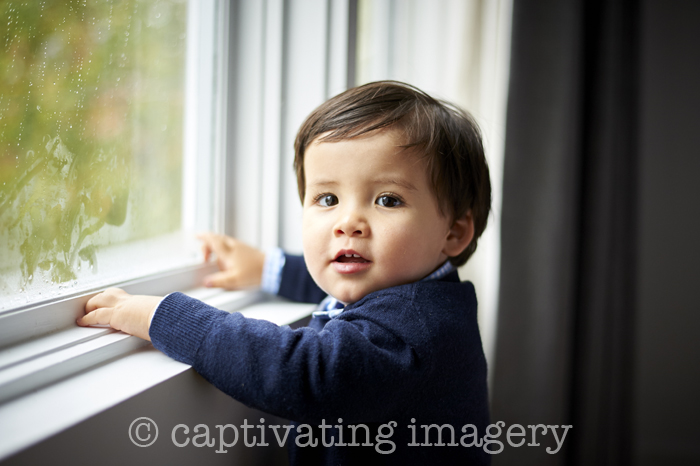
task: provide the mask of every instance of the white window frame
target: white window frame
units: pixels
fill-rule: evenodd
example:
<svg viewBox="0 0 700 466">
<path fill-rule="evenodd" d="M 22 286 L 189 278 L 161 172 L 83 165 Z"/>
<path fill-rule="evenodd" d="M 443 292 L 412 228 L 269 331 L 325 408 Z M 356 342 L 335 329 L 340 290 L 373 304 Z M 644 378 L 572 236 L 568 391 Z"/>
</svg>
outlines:
<svg viewBox="0 0 700 466">
<path fill-rule="evenodd" d="M 223 196 L 217 194 L 224 182 L 221 166 L 226 162 L 223 143 L 211 136 L 224 134 L 225 122 L 225 106 L 219 103 L 222 99 L 215 97 L 225 92 L 225 86 L 227 63 L 225 55 L 215 56 L 215 39 L 224 35 L 227 27 L 226 14 L 229 3 L 210 0 L 199 2 L 190 2 L 188 10 L 188 27 L 194 32 L 188 36 L 188 54 L 187 67 L 185 115 L 185 150 L 183 156 L 183 231 L 191 232 L 199 225 L 212 225 L 215 231 L 222 231 Z M 31 302 L 0 312 L 0 349 L 20 342 L 38 338 L 74 326 L 77 315 L 70 310 L 84 305 L 85 297 L 95 295 L 96 289 L 89 289 L 51 299 Z M 173 289 L 192 288 L 212 266 L 201 264 L 110 284 L 136 290 L 149 290 L 154 294 L 168 293 Z M 209 198 L 213 199 L 214 208 L 210 207 Z M 203 99 L 201 95 L 216 96 Z M 173 285 L 167 287 L 168 279 Z"/>
<path fill-rule="evenodd" d="M 291 166 L 293 137 L 303 118 L 325 99 L 352 84 L 353 32 L 350 17 L 357 0 L 309 0 L 289 3 L 283 0 L 189 1 L 188 46 L 185 113 L 187 129 L 184 143 L 183 230 L 209 221 L 215 231 L 234 235 L 259 247 L 283 246 L 300 251 L 300 205 Z M 101 290 L 95 289 L 0 312 L 0 460 L 191 369 L 154 350 L 147 342 L 108 328 L 80 328 L 75 324 L 89 298 Z M 256 291 L 229 292 L 197 288 L 203 276 L 216 270 L 213 264 L 202 264 L 115 284 L 133 294 L 163 295 L 176 290 L 188 290 L 189 294 L 228 312 L 238 311 L 285 326 L 311 313 L 309 305 L 295 305 L 273 300 Z M 216 94 L 211 105 L 202 105 L 193 92 Z M 202 197 L 213 199 L 213 210 L 202 204 Z M 297 66 L 303 61 L 309 68 Z M 270 202 L 260 201 L 268 195 Z"/>
</svg>

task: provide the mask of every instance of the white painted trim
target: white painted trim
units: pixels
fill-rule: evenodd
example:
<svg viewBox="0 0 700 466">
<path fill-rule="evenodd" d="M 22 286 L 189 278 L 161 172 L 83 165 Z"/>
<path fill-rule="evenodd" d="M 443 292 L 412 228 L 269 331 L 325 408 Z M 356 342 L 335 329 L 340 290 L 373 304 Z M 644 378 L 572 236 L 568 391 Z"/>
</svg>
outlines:
<svg viewBox="0 0 700 466">
<path fill-rule="evenodd" d="M 235 39 L 231 44 L 230 52 L 234 59 L 232 74 L 228 82 L 230 99 L 229 149 L 230 170 L 227 167 L 228 181 L 226 189 L 230 196 L 229 220 L 226 232 L 249 244 L 260 247 L 260 219 L 262 207 L 259 181 L 263 178 L 261 162 L 263 125 L 263 88 L 265 2 L 240 1 L 234 4 L 236 8 L 234 22 L 230 28 Z"/>
<path fill-rule="evenodd" d="M 5 348 L 0 351 L 0 403 L 72 375 L 137 349 L 142 343 L 138 340 L 106 328 L 79 328 L 74 321 L 84 313 L 85 304 L 98 290 L 93 290 L 53 302 L 47 302 L 0 316 L 0 347 Z M 122 288 L 132 294 L 164 295 L 176 289 L 190 289 L 201 281 L 204 275 L 216 270 L 213 265 L 202 265 L 121 284 Z M 212 301 L 214 305 L 227 304 L 226 310 L 231 311 L 237 309 L 226 303 L 235 303 L 239 308 L 261 299 L 260 293 L 248 292 L 229 293 L 218 290 L 199 290 L 194 289 L 195 296 Z"/>
<path fill-rule="evenodd" d="M 55 353 L 48 357 L 58 359 L 57 367 L 74 364 L 72 376 L 67 378 L 56 378 L 42 388 L 28 391 L 22 396 L 0 405 L 0 460 L 8 457 L 135 396 L 140 393 L 189 370 L 190 366 L 174 361 L 156 350 L 147 342 L 119 332 L 111 332 L 80 345 L 65 350 L 73 357 L 61 360 L 66 354 Z M 246 317 L 268 320 L 278 325 L 289 325 L 310 315 L 314 305 L 290 303 L 272 298 L 259 302 L 263 295 L 253 292 L 219 293 L 204 300 L 209 304 L 222 308 L 235 308 L 243 304 L 247 307 L 240 312 Z M 27 367 L 15 366 L 15 375 L 23 371 L 28 374 L 39 365 L 57 361 L 41 360 L 31 361 Z M 91 369 L 86 371 L 76 370 L 80 363 L 87 363 Z M 193 290 L 192 296 L 200 296 L 208 290 Z M 111 356 L 103 361 L 89 360 L 94 357 Z M 11 388 L 15 389 L 27 380 L 20 379 Z M 251 305 L 251 299 L 259 301 Z M 0 372 L 1 385 L 3 371 Z"/>
<path fill-rule="evenodd" d="M 220 95 L 225 86 L 218 86 L 226 69 L 221 66 L 222 57 L 220 48 L 226 46 L 226 40 L 218 35 L 226 30 L 228 17 L 223 15 L 226 10 L 227 2 L 218 2 L 214 0 L 203 0 L 188 3 L 187 42 L 183 144 L 183 172 L 182 227 L 185 232 L 215 229 L 220 208 L 219 199 L 216 193 L 220 183 L 217 179 L 220 173 L 218 146 L 221 137 L 219 123 L 223 103 Z"/>
<path fill-rule="evenodd" d="M 260 134 L 262 150 L 260 174 L 260 195 L 265 201 L 265 205 L 260 212 L 260 248 L 267 249 L 277 247 L 279 243 L 280 217 L 280 177 L 281 171 L 280 155 L 282 151 L 282 99 L 283 77 L 284 43 L 284 0 L 267 0 L 265 9 L 263 89 L 261 94 L 263 113 Z"/>
<path fill-rule="evenodd" d="M 122 358 L 54 384 L 0 406 L 0 461 L 116 405 L 160 383 L 188 370 L 189 366 L 170 359 L 151 347 L 146 347 Z"/>
<path fill-rule="evenodd" d="M 198 86 L 198 41 L 200 24 L 199 11 L 195 2 L 188 2 L 185 75 L 184 114 L 183 130 L 182 197 L 182 229 L 186 231 L 195 229 L 196 193 L 197 141 L 197 116 L 196 112 L 198 96 L 197 92 Z"/>
<path fill-rule="evenodd" d="M 147 344 L 146 340 L 141 340 L 119 332 L 111 332 L 95 338 L 91 338 L 73 345 L 56 349 L 5 368 L 0 371 L 0 404 L 31 392 L 41 387 L 71 376 L 104 362 L 131 352 Z"/>
<path fill-rule="evenodd" d="M 228 135 L 228 102 L 230 49 L 229 51 L 230 35 L 230 3 L 224 0 L 215 2 L 213 23 L 216 27 L 212 38 L 214 43 L 213 52 L 213 94 L 209 96 L 212 100 L 212 126 L 208 129 L 208 133 L 212 139 L 212 146 L 210 156 L 212 160 L 212 173 L 211 212 L 212 218 L 209 226 L 214 232 L 225 233 L 227 211 L 232 207 L 226 195 L 227 172 L 229 166 L 227 153 Z M 197 225 L 197 228 L 202 228 L 206 225 Z M 199 182 L 206 182 L 200 178 Z"/>
<path fill-rule="evenodd" d="M 41 303 L 4 313 L 0 317 L 0 348 L 6 348 L 21 342 L 74 327 L 76 319 L 81 316 L 86 302 L 89 298 L 106 287 L 102 286 L 96 289 L 88 290 L 56 300 Z M 174 271 L 166 272 L 140 279 L 114 285 L 120 287 L 132 294 L 140 294 L 163 295 L 178 289 L 190 289 L 202 282 L 205 275 L 211 273 L 217 268 L 212 264 L 188 267 Z"/>
<path fill-rule="evenodd" d="M 349 15 L 349 0 L 329 0 L 328 49 L 328 61 L 327 65 L 328 69 L 326 86 L 327 92 L 326 98 L 332 97 L 347 89 L 348 67 L 348 61 Z"/>
</svg>

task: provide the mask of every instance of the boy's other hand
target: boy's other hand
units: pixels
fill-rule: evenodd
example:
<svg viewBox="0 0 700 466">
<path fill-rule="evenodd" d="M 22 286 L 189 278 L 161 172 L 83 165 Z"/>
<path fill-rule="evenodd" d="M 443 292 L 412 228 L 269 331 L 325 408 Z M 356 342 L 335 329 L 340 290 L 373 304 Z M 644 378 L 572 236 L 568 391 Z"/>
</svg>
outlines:
<svg viewBox="0 0 700 466">
<path fill-rule="evenodd" d="M 89 299 L 85 307 L 85 315 L 76 322 L 79 326 L 102 325 L 108 325 L 115 329 L 120 330 L 143 339 L 150 341 L 149 330 L 151 317 L 162 298 L 153 296 L 131 295 L 118 288 L 110 288 L 96 295 Z"/>
<path fill-rule="evenodd" d="M 217 262 L 220 272 L 204 277 L 204 285 L 208 287 L 220 287 L 228 290 L 255 287 L 259 287 L 261 283 L 265 257 L 263 252 L 231 237 L 216 234 L 206 233 L 197 236 L 203 243 L 203 250 L 205 262 L 211 257 L 212 253 L 216 255 Z"/>
</svg>

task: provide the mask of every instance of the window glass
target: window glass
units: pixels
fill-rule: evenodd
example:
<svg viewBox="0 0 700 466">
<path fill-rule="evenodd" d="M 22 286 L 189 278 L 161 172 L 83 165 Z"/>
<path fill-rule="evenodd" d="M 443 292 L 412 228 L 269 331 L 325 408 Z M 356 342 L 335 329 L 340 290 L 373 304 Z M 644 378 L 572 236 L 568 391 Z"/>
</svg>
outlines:
<svg viewBox="0 0 700 466">
<path fill-rule="evenodd" d="M 0 310 L 73 291 L 85 286 L 172 267 L 181 235 L 184 96 L 187 41 L 187 1 L 100 0 L 96 1 L 0 1 L 0 223 Z M 174 262 L 194 262 L 193 255 Z"/>
</svg>

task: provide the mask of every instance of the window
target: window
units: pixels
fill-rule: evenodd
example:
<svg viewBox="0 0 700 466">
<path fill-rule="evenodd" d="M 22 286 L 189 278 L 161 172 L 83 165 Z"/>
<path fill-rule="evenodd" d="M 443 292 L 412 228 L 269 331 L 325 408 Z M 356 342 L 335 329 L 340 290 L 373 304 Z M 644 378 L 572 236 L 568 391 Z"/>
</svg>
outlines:
<svg viewBox="0 0 700 466">
<path fill-rule="evenodd" d="M 0 312 L 142 276 L 200 262 L 192 232 L 214 228 L 211 190 L 215 188 L 213 138 L 216 64 L 214 60 L 216 27 L 214 2 L 107 0 L 92 2 L 3 2 L 0 11 L 4 24 L 0 34 L 0 278 Z"/>
<path fill-rule="evenodd" d="M 75 322 L 91 293 L 116 284 L 133 293 L 163 295 L 172 291 L 192 289 L 211 268 L 202 264 L 194 230 L 222 230 L 225 99 L 229 16 L 227 2 L 166 0 L 108 0 L 92 2 L 2 2 L 0 16 L 7 26 L 0 30 L 0 313 L 0 409 L 13 410 L 12 400 L 143 347 L 143 341 L 108 329 L 76 327 Z M 239 299 L 239 307 L 251 301 L 228 295 L 217 303 L 233 310 L 232 300 Z M 18 432 L 23 439 L 6 447 L 14 449 L 31 440 L 30 432 Z M 59 401 L 48 398 L 48 406 Z M 200 293 L 202 300 L 212 294 Z"/>
<path fill-rule="evenodd" d="M 36 418 L 49 407 L 70 406 L 59 388 L 85 378 L 102 387 L 116 376 L 90 377 L 98 365 L 129 359 L 129 365 L 138 364 L 151 386 L 188 369 L 144 348 L 144 341 L 108 329 L 76 327 L 75 321 L 92 292 L 114 284 L 132 293 L 161 295 L 183 289 L 217 307 L 232 311 L 261 301 L 259 293 L 193 289 L 213 267 L 201 264 L 193 232 L 206 229 L 231 234 L 260 247 L 282 245 L 293 251 L 300 249 L 299 202 L 291 162 L 293 137 L 303 118 L 317 105 L 347 86 L 352 30 L 348 18 L 355 2 L 318 0 L 302 2 L 264 1 L 107 0 L 92 2 L 5 2 L 0 5 L 0 19 L 9 25 L 0 34 L 0 272 L 0 431 L 13 438 L 0 445 L 0 458 L 147 389 L 144 380 L 125 373 L 101 405 L 73 406 L 72 411 L 37 425 Z M 311 311 L 286 308 L 280 323 L 288 324 Z M 10 429 L 10 424 L 21 418 L 33 429 Z M 260 318 L 269 317 L 270 310 L 258 309 Z M 30 397 L 33 414 L 24 409 Z"/>
</svg>

